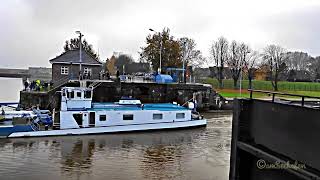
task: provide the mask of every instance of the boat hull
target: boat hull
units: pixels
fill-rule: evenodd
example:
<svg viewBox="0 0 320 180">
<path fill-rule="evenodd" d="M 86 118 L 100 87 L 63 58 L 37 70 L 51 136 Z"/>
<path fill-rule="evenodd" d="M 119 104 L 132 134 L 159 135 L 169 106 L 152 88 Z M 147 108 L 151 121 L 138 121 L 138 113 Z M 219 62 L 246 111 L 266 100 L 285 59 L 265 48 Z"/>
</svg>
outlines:
<svg viewBox="0 0 320 180">
<path fill-rule="evenodd" d="M 206 118 L 201 120 L 193 120 L 176 122 L 154 123 L 142 124 L 120 125 L 112 126 L 98 127 L 84 128 L 72 129 L 54 130 L 42 131 L 20 132 L 16 132 L 9 135 L 8 138 L 28 137 L 32 137 L 55 136 L 78 135 L 96 134 L 111 133 L 124 132 L 139 131 L 160 130 L 167 129 L 188 128 L 202 126 L 206 126 L 207 122 Z"/>
</svg>

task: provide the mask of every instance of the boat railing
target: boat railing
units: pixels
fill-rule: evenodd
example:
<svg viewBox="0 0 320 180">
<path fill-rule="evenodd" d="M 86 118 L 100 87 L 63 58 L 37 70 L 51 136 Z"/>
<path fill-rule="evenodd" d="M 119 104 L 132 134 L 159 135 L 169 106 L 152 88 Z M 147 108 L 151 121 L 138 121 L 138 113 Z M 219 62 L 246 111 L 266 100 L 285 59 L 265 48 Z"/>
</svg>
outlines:
<svg viewBox="0 0 320 180">
<path fill-rule="evenodd" d="M 184 106 L 189 102 L 193 102 L 194 100 L 194 98 L 192 98 L 188 100 L 183 104 L 180 106 Z"/>
<path fill-rule="evenodd" d="M 305 104 L 305 99 L 319 99 L 320 101 L 320 97 L 304 95 L 295 94 L 280 92 L 269 91 L 259 90 L 248 89 L 248 90 L 250 93 L 250 99 L 253 99 L 253 94 L 254 92 L 259 93 L 263 93 L 271 95 L 272 97 L 271 101 L 274 102 L 275 102 L 275 97 L 278 96 L 284 96 L 297 97 L 301 98 L 301 106 L 304 106 Z"/>
</svg>

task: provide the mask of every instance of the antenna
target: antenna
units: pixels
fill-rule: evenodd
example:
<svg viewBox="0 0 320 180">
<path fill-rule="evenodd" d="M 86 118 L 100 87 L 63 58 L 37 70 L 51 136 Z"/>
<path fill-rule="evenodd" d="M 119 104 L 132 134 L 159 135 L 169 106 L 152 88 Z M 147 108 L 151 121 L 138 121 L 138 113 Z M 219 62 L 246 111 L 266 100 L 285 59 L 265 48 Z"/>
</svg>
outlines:
<svg viewBox="0 0 320 180">
<path fill-rule="evenodd" d="M 98 59 L 100 59 L 99 46 L 98 40 L 97 42 L 97 46 L 98 52 L 97 53 Z"/>
</svg>

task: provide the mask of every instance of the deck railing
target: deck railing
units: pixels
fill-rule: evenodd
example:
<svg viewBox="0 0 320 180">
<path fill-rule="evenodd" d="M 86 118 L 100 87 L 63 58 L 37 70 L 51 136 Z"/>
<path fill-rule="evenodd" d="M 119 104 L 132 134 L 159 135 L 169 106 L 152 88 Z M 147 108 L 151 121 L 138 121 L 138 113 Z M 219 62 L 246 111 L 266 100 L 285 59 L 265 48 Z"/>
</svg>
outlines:
<svg viewBox="0 0 320 180">
<path fill-rule="evenodd" d="M 276 101 L 275 100 L 275 96 L 277 95 L 286 96 L 297 97 L 301 98 L 301 106 L 304 106 L 305 102 L 306 97 L 307 98 L 314 99 L 319 99 L 320 101 L 320 97 L 311 96 L 303 95 L 294 94 L 288 93 L 278 92 L 270 91 L 258 90 L 248 89 L 248 90 L 250 93 L 250 99 L 252 99 L 253 95 L 254 92 L 270 94 L 272 95 L 272 102 Z"/>
</svg>

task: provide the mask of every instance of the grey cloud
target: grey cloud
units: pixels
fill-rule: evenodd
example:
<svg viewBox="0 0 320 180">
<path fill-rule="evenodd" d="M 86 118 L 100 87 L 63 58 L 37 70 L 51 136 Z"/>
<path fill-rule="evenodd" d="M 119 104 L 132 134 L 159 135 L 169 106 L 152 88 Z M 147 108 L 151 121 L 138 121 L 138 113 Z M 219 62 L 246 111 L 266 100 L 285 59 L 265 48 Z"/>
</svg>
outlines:
<svg viewBox="0 0 320 180">
<path fill-rule="evenodd" d="M 76 1 L 66 0 L 65 1 L 59 0 L 52 1 L 46 0 L 39 0 L 19 1 L 9 0 L 2 2 L 0 9 L 0 62 L 0 66 L 15 67 L 23 68 L 27 66 L 50 66 L 48 60 L 60 54 L 65 40 L 76 37 L 75 30 L 80 30 L 85 34 L 85 38 L 91 43 L 90 35 L 95 35 L 98 39 L 98 44 L 93 44 L 96 51 L 99 47 L 100 56 L 103 60 L 111 56 L 113 51 L 130 53 L 137 59 L 140 47 L 144 45 L 145 39 L 149 32 L 147 28 L 153 28 L 159 31 L 164 27 L 168 27 L 172 30 L 172 34 L 177 37 L 188 36 L 195 39 L 201 51 L 205 54 L 208 50 L 212 36 L 218 37 L 225 34 L 214 34 L 210 31 L 221 27 L 213 12 L 203 12 L 202 7 L 214 6 L 216 4 L 209 1 L 169 1 L 143 0 L 120 0 L 114 1 L 110 0 L 106 1 L 100 0 L 90 1 L 80 0 Z M 319 42 L 318 44 L 320 25 L 316 18 L 320 15 L 317 6 L 313 9 L 307 9 L 274 15 L 269 18 L 261 19 L 257 25 L 259 31 L 263 31 L 270 38 L 270 42 L 265 42 L 266 44 L 275 42 L 289 48 L 303 50 L 315 55 L 320 55 Z M 194 7 L 195 3 L 199 5 Z"/>
<path fill-rule="evenodd" d="M 276 43 L 285 47 L 289 49 L 305 51 L 314 56 L 320 56 L 320 42 L 319 44 L 320 34 L 317 32 L 320 32 L 320 23 L 319 19 L 320 15 L 320 7 L 315 7 L 308 9 L 302 9 L 298 11 L 278 14 L 268 17 L 262 20 L 259 24 L 260 30 L 268 34 L 270 38 L 270 42 L 266 43 Z"/>
</svg>

